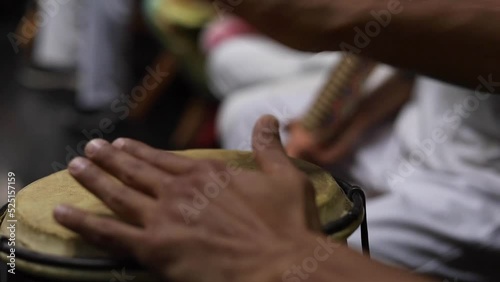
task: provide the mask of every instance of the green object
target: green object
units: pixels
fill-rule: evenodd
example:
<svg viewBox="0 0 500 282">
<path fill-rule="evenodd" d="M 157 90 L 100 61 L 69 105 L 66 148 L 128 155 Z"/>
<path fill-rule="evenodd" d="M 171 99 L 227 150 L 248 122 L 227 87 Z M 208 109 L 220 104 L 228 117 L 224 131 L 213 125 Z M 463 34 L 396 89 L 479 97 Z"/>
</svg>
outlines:
<svg viewBox="0 0 500 282">
<path fill-rule="evenodd" d="M 207 79 L 205 71 L 205 63 L 206 59 L 199 47 L 199 38 L 204 26 L 215 17 L 215 13 L 210 3 L 191 1 L 186 4 L 181 5 L 175 3 L 181 3 L 175 0 L 146 0 L 144 3 L 144 11 L 148 22 L 154 32 L 168 50 L 180 60 L 182 70 L 190 78 L 196 91 L 199 93 L 212 96 L 207 86 Z"/>
</svg>

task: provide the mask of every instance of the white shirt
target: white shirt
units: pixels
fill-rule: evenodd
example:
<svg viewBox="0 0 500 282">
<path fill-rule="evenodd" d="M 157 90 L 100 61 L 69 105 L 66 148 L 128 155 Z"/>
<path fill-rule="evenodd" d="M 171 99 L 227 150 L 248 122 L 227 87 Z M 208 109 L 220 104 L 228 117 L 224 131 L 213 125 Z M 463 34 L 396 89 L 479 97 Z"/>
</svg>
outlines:
<svg viewBox="0 0 500 282">
<path fill-rule="evenodd" d="M 413 100 L 408 104 L 399 117 L 396 124 L 396 136 L 400 141 L 403 158 L 409 162 L 416 170 L 422 169 L 445 174 L 450 174 L 463 179 L 469 187 L 473 186 L 489 195 L 500 197 L 500 97 L 489 93 L 482 93 L 452 85 L 428 78 L 418 78 Z"/>
</svg>

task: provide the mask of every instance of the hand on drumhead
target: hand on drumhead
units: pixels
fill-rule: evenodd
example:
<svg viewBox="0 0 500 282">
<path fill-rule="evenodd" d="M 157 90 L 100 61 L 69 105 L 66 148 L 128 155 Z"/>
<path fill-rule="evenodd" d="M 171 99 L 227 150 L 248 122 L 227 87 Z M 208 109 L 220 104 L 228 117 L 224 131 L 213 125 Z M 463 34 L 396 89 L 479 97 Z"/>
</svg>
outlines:
<svg viewBox="0 0 500 282">
<path fill-rule="evenodd" d="M 306 176 L 294 166 L 286 155 L 280 142 L 277 119 L 267 116 L 257 122 L 253 135 L 253 143 L 255 160 L 262 170 L 256 171 L 239 170 L 223 183 L 214 179 L 227 172 L 226 164 L 211 160 L 195 160 L 154 149 L 136 141 L 120 139 L 111 144 L 101 140 L 93 140 L 86 148 L 86 158 L 78 158 L 71 162 L 69 170 L 76 180 L 98 197 L 120 217 L 127 219 L 127 223 L 110 218 L 104 218 L 69 207 L 58 207 L 55 212 L 55 218 L 63 225 L 102 247 L 124 250 L 172 281 L 267 281 L 281 279 L 282 269 L 291 263 L 290 247 L 301 253 L 301 243 L 305 237 L 314 237 L 312 229 L 319 229 L 314 189 Z M 262 268 L 263 263 L 274 267 Z"/>
</svg>

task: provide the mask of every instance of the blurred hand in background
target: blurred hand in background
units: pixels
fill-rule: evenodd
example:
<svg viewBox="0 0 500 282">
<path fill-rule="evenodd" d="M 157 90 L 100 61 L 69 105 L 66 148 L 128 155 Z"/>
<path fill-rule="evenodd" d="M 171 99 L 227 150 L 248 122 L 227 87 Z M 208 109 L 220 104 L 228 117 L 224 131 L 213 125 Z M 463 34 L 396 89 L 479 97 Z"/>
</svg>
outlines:
<svg viewBox="0 0 500 282">
<path fill-rule="evenodd" d="M 381 124 L 389 118 L 394 116 L 409 99 L 412 91 L 414 80 L 401 73 L 397 73 L 385 83 L 378 88 L 370 95 L 364 96 L 352 114 L 335 122 L 328 127 L 312 132 L 308 130 L 297 120 L 288 125 L 289 137 L 289 141 L 286 147 L 287 153 L 292 157 L 304 159 L 319 165 L 332 165 L 344 159 L 353 153 L 358 143 L 365 138 L 370 138 L 366 134 L 372 129 Z"/>
</svg>

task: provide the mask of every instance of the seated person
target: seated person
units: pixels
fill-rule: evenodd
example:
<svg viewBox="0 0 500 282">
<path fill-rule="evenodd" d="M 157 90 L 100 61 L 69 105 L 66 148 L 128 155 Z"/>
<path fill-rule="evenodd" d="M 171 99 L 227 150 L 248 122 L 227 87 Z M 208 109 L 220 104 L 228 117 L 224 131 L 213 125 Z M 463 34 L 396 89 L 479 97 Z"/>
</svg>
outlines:
<svg viewBox="0 0 500 282">
<path fill-rule="evenodd" d="M 469 281 L 481 281 L 482 266 L 462 257 L 473 254 L 493 255 L 482 251 L 496 233 L 488 227 L 500 207 L 490 199 L 500 178 L 496 169 L 500 165 L 492 155 L 497 155 L 500 132 L 496 126 L 500 99 L 424 77 L 418 77 L 414 90 L 412 80 L 404 73 L 392 71 L 391 77 L 382 79 L 377 75 L 385 67 L 379 67 L 367 81 L 370 86 L 364 90 L 374 92 L 361 102 L 357 112 L 349 119 L 336 126 L 338 138 L 329 144 L 302 141 L 316 138 L 295 125 L 290 127 L 290 135 L 283 139 L 290 155 L 304 158 L 326 167 L 336 176 L 348 179 L 362 186 L 371 197 L 368 201 L 368 223 L 373 257 L 384 262 L 401 266 L 423 273 Z M 242 78 L 241 87 L 221 86 L 229 92 L 218 118 L 218 130 L 225 149 L 249 149 L 251 145 L 249 137 L 254 123 L 263 114 L 274 114 L 284 124 L 301 118 L 311 105 L 329 74 L 327 63 L 321 68 L 293 72 L 293 62 L 304 62 L 314 56 L 287 49 L 261 38 L 247 36 L 229 40 L 222 44 L 219 62 L 219 73 L 213 72 L 214 84 L 224 85 L 219 81 L 238 82 L 237 76 Z M 245 79 L 252 79 L 252 72 L 262 75 L 277 68 L 283 64 L 283 76 L 278 79 L 270 74 L 271 79 L 246 85 Z M 359 249 L 359 236 L 354 235 L 349 243 Z M 341 54 L 328 54 L 332 64 L 335 57 L 340 58 Z M 262 60 L 257 59 L 259 50 L 266 54 Z M 236 46 L 246 40 L 247 47 L 241 49 Z M 286 135 L 286 130 L 282 127 L 281 132 Z M 399 112 L 392 121 L 391 116 Z"/>
</svg>

